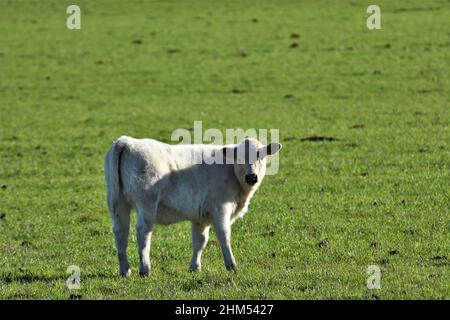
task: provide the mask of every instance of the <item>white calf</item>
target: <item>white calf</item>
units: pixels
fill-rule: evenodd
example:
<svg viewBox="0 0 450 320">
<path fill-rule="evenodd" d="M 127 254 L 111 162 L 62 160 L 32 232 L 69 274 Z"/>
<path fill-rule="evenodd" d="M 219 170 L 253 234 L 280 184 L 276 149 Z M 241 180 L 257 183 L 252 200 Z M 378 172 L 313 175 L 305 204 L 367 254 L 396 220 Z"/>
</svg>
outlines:
<svg viewBox="0 0 450 320">
<path fill-rule="evenodd" d="M 231 225 L 237 217 L 242 217 L 247 210 L 248 204 L 264 177 L 266 168 L 266 156 L 276 153 L 282 146 L 277 142 L 265 146 L 255 139 L 247 139 L 238 145 L 227 146 L 205 145 L 170 145 L 151 139 L 136 139 L 129 137 L 121 137 L 112 145 L 105 159 L 105 173 L 109 211 L 112 217 L 119 262 L 119 271 L 122 276 L 130 275 L 130 270 L 127 255 L 127 248 L 130 220 L 130 211 L 133 207 L 138 213 L 136 226 L 140 261 L 140 274 L 144 276 L 150 274 L 150 246 L 152 230 L 155 224 L 170 224 L 185 220 L 191 221 L 193 254 L 189 270 L 198 271 L 201 267 L 201 254 L 207 243 L 210 226 L 214 225 L 222 250 L 226 268 L 230 270 L 236 270 L 236 264 L 232 252 L 230 242 Z"/>
</svg>

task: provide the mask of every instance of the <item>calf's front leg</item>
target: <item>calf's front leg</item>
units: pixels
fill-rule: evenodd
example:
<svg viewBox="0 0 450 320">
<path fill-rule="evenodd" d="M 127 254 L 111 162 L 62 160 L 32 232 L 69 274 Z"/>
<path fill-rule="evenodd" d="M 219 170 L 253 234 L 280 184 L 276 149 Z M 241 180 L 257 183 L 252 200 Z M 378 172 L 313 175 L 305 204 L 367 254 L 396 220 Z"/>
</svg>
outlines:
<svg viewBox="0 0 450 320">
<path fill-rule="evenodd" d="M 220 212 L 216 212 L 213 217 L 214 228 L 215 228 L 218 239 L 221 246 L 222 251 L 224 259 L 226 270 L 232 270 L 237 271 L 237 267 L 231 248 L 231 214 L 225 210 Z"/>
<path fill-rule="evenodd" d="M 195 271 L 201 271 L 201 258 L 202 252 L 206 246 L 209 236 L 210 225 L 206 225 L 199 223 L 193 222 L 191 226 L 192 242 L 193 250 L 193 254 L 190 265 L 189 270 L 194 272 Z"/>
</svg>

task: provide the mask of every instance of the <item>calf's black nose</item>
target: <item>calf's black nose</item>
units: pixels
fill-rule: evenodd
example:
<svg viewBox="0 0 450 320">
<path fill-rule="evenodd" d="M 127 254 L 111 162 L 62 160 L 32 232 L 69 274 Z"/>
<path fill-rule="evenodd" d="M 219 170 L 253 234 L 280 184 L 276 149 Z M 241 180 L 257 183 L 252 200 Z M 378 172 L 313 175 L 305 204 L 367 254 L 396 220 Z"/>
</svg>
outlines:
<svg viewBox="0 0 450 320">
<path fill-rule="evenodd" d="M 258 179 L 258 176 L 255 174 L 247 174 L 245 177 L 245 181 L 249 184 L 253 184 L 257 183 Z"/>
</svg>

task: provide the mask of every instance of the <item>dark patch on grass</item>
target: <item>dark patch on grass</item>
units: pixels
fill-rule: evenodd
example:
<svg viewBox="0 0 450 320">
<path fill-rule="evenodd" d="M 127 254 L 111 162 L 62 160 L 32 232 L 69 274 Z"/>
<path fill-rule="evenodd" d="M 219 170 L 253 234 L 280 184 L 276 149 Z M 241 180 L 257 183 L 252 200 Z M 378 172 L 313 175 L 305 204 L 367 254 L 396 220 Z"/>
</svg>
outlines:
<svg viewBox="0 0 450 320">
<path fill-rule="evenodd" d="M 0 220 L 1 220 L 5 219 L 6 215 L 5 213 L 1 213 L 0 216 Z"/>
<path fill-rule="evenodd" d="M 273 230 L 265 232 L 263 234 L 264 237 L 273 237 L 275 233 L 274 232 Z"/>
<path fill-rule="evenodd" d="M 318 246 L 321 248 L 329 248 L 331 245 L 331 240 L 330 240 L 326 238 L 322 240 L 318 243 Z"/>
<path fill-rule="evenodd" d="M 441 256 L 437 255 L 439 256 L 435 256 L 430 259 L 433 264 L 437 266 L 444 266 L 449 265 L 448 257 L 446 256 Z"/>
<path fill-rule="evenodd" d="M 320 142 L 327 141 L 331 142 L 335 141 L 339 141 L 339 139 L 332 137 L 323 136 L 319 136 L 313 135 L 315 136 L 311 136 L 305 137 L 300 139 L 300 141 L 305 142 L 303 141 Z"/>
<path fill-rule="evenodd" d="M 295 48 L 299 47 L 299 44 L 296 42 L 292 43 L 289 47 L 290 48 Z"/>
<path fill-rule="evenodd" d="M 426 147 L 423 147 L 418 149 L 419 153 L 431 153 L 431 150 L 430 149 Z"/>
<path fill-rule="evenodd" d="M 442 8 L 440 7 L 416 7 L 414 8 L 402 8 L 394 9 L 393 12 L 396 13 L 411 12 L 428 11 L 434 11 L 439 10 Z"/>
<path fill-rule="evenodd" d="M 382 258 L 378 260 L 377 263 L 383 265 L 385 265 L 389 262 L 387 258 Z"/>
<path fill-rule="evenodd" d="M 144 42 L 140 39 L 136 39 L 132 41 L 132 44 L 139 45 L 143 43 Z"/>
<path fill-rule="evenodd" d="M 237 50 L 236 55 L 240 57 L 243 57 L 244 58 L 248 56 L 248 53 L 246 51 L 242 50 Z"/>
<path fill-rule="evenodd" d="M 79 220 L 80 223 L 91 223 L 97 221 L 97 219 L 91 215 L 84 215 L 80 217 Z"/>
<path fill-rule="evenodd" d="M 169 49 L 168 48 L 167 53 L 171 54 L 180 53 L 181 51 L 181 50 L 174 48 L 173 49 Z"/>
<path fill-rule="evenodd" d="M 285 99 L 291 99 L 295 97 L 291 94 L 287 94 L 285 95 L 284 96 Z"/>
<path fill-rule="evenodd" d="M 69 203 L 71 207 L 72 212 L 73 211 L 77 211 L 78 210 L 80 206 L 76 201 L 72 200 Z"/>
<path fill-rule="evenodd" d="M 363 177 L 367 177 L 368 175 L 368 173 L 366 172 L 362 172 L 360 175 Z"/>
<path fill-rule="evenodd" d="M 70 300 L 78 300 L 82 299 L 82 295 L 80 294 L 70 294 L 69 299 Z"/>
<path fill-rule="evenodd" d="M 287 137 L 283 140 L 286 141 L 290 141 L 299 140 L 299 138 L 295 137 Z"/>
<path fill-rule="evenodd" d="M 308 290 L 308 286 L 300 286 L 299 288 L 298 286 L 298 290 L 301 292 L 306 292 Z"/>
<path fill-rule="evenodd" d="M 371 295 L 371 300 L 380 300 L 380 297 L 374 294 Z"/>
<path fill-rule="evenodd" d="M 375 47 L 375 48 L 380 49 L 390 49 L 392 47 L 390 43 L 385 43 L 387 44 L 376 46 Z"/>
<path fill-rule="evenodd" d="M 361 129 L 365 128 L 365 125 L 363 124 L 356 124 L 349 127 L 352 129 Z"/>
<path fill-rule="evenodd" d="M 25 241 L 22 241 L 21 246 L 25 248 L 29 248 L 31 245 L 31 241 L 27 240 L 23 240 Z"/>
<path fill-rule="evenodd" d="M 256 18 L 254 18 L 250 21 L 254 23 L 256 23 L 260 21 Z"/>
<path fill-rule="evenodd" d="M 231 93 L 236 94 L 241 94 L 245 93 L 245 90 L 235 88 L 231 90 Z"/>
<path fill-rule="evenodd" d="M 92 236 L 94 237 L 97 236 L 98 236 L 102 233 L 98 230 L 92 230 L 88 233 Z"/>
<path fill-rule="evenodd" d="M 403 233 L 407 235 L 413 236 L 418 234 L 418 232 L 416 230 L 412 229 L 405 229 L 407 230 L 402 230 Z M 393 213 L 390 214 L 394 215 Z"/>
<path fill-rule="evenodd" d="M 445 42 L 447 43 L 440 43 L 437 45 L 441 48 L 445 47 L 449 47 L 450 46 L 450 42 Z"/>
<path fill-rule="evenodd" d="M 416 91 L 416 93 L 423 94 L 428 94 L 433 92 L 433 90 L 429 89 L 420 89 Z"/>
<path fill-rule="evenodd" d="M 6 190 L 7 189 L 7 185 L 2 185 L 1 188 L 2 190 Z"/>
<path fill-rule="evenodd" d="M 358 148 L 359 146 L 359 144 L 355 143 L 348 143 L 344 145 L 345 147 L 352 148 Z"/>
<path fill-rule="evenodd" d="M 297 33 L 292 33 L 290 36 L 291 39 L 299 39 L 301 35 Z"/>
<path fill-rule="evenodd" d="M 372 242 L 370 245 L 370 247 L 375 248 L 379 247 L 378 246 L 378 243 L 376 242 Z"/>
<path fill-rule="evenodd" d="M 102 230 L 93 229 L 89 230 L 89 235 L 93 237 L 97 237 L 103 235 L 107 235 L 109 233 L 109 229 L 108 231 L 106 230 Z"/>
<path fill-rule="evenodd" d="M 395 249 L 394 250 L 390 250 L 389 253 L 391 255 L 398 255 L 399 253 L 399 251 Z"/>
<path fill-rule="evenodd" d="M 93 121 L 95 120 L 91 118 L 87 118 L 84 122 L 85 125 L 89 126 L 93 125 L 95 121 Z"/>
<path fill-rule="evenodd" d="M 101 60 L 98 60 L 94 63 L 97 65 L 102 65 L 105 63 Z"/>
</svg>

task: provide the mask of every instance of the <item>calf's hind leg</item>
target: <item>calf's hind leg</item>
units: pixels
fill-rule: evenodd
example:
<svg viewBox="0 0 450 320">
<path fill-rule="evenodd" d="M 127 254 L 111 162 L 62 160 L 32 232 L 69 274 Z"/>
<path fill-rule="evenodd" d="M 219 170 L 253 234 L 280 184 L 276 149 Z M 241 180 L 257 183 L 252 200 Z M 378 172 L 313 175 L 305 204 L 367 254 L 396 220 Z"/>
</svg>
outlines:
<svg viewBox="0 0 450 320">
<path fill-rule="evenodd" d="M 113 222 L 113 229 L 116 245 L 119 263 L 119 272 L 121 276 L 129 276 L 131 272 L 129 266 L 127 255 L 127 249 L 129 232 L 130 222 L 130 206 L 124 202 L 120 202 L 117 206 L 114 213 L 111 214 Z"/>
<path fill-rule="evenodd" d="M 150 196 L 140 203 L 137 207 L 138 216 L 137 221 L 136 227 L 138 243 L 138 250 L 140 263 L 139 266 L 139 271 L 141 276 L 148 276 L 150 273 L 150 252 L 151 240 L 152 232 L 155 221 L 157 211 L 158 201 L 158 196 Z"/>
</svg>

